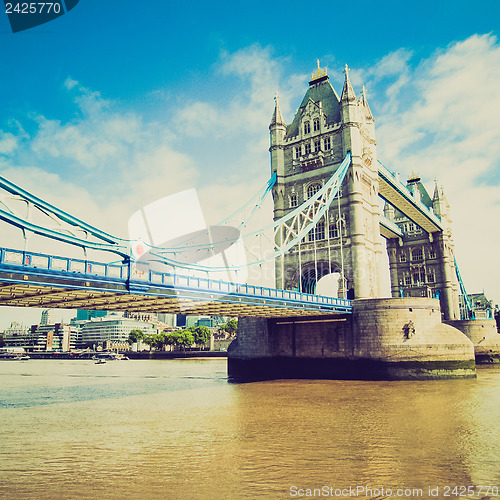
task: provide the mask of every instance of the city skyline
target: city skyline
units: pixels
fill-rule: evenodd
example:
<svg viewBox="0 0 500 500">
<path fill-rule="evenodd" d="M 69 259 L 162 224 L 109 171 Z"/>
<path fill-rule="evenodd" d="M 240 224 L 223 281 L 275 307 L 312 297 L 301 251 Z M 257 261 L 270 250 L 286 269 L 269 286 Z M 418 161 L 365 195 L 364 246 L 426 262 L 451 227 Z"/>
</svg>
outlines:
<svg viewBox="0 0 500 500">
<path fill-rule="evenodd" d="M 375 121 L 379 160 L 406 180 L 412 171 L 418 173 L 431 193 L 435 176 L 442 185 L 451 206 L 456 256 L 468 293 L 484 292 L 495 303 L 500 303 L 500 286 L 494 263 L 500 239 L 494 227 L 500 218 L 499 132 L 495 111 L 499 105 L 500 48 L 497 22 L 500 6 L 490 1 L 466 15 L 457 3 L 407 5 L 394 8 L 362 2 L 351 12 L 357 23 L 350 24 L 324 1 L 316 4 L 307 28 L 301 16 L 304 6 L 294 2 L 282 13 L 257 2 L 252 10 L 227 4 L 222 16 L 207 4 L 196 3 L 188 14 L 182 5 L 151 4 L 139 7 L 130 1 L 102 4 L 85 0 L 61 18 L 25 32 L 10 34 L 6 15 L 0 15 L 0 36 L 2 40 L 0 91 L 5 98 L 0 113 L 0 174 L 61 208 L 117 236 L 126 237 L 128 217 L 139 208 L 163 196 L 195 187 L 208 222 L 217 223 L 258 190 L 270 175 L 268 126 L 274 107 L 274 93 L 279 92 L 281 109 L 286 122 L 290 124 L 318 60 L 327 70 L 336 92 L 341 94 L 344 64 L 351 68 L 350 77 L 358 97 L 364 84 Z M 1 308 L 0 328 L 41 313 Z M 1 246 L 19 248 L 20 235 L 0 224 Z M 42 251 L 47 243 L 37 239 L 32 247 Z M 325 29 L 317 18 L 317 11 L 325 13 Z M 273 216 L 268 202 L 266 221 Z"/>
</svg>

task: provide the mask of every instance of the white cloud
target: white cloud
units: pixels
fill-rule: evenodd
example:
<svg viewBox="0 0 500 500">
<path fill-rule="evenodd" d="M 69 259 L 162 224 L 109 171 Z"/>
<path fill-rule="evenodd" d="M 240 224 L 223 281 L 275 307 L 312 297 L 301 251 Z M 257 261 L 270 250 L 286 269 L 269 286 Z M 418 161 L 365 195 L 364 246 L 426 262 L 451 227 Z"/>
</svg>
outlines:
<svg viewBox="0 0 500 500">
<path fill-rule="evenodd" d="M 237 90 L 234 95 L 229 94 L 218 104 L 199 101 L 194 101 L 180 110 L 176 118 L 181 129 L 189 135 L 199 137 L 207 135 L 218 138 L 249 134 L 259 134 L 267 130 L 272 114 L 273 99 L 277 91 L 281 94 L 280 105 L 283 114 L 290 114 L 290 101 L 302 92 L 302 86 L 307 77 L 300 75 L 293 75 L 285 77 L 282 63 L 273 56 L 270 48 L 263 48 L 258 45 L 253 45 L 231 54 L 224 54 L 220 66 L 216 70 L 219 76 L 227 80 L 225 84 L 228 88 Z"/>
<path fill-rule="evenodd" d="M 16 148 L 18 144 L 18 138 L 11 133 L 5 133 L 0 130 L 0 155 L 5 155 L 13 153 Z"/>
</svg>

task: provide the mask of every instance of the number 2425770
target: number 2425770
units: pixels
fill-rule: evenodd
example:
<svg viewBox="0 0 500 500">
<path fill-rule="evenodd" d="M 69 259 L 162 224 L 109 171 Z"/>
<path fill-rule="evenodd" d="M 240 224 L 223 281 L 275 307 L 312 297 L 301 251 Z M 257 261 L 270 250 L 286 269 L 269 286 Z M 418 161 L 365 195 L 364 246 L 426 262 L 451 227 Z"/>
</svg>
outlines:
<svg viewBox="0 0 500 500">
<path fill-rule="evenodd" d="M 7 14 L 40 14 L 44 13 L 48 14 L 53 13 L 57 14 L 61 12 L 61 3 L 32 2 L 28 3 L 15 2 L 10 3 L 5 4 Z"/>
</svg>

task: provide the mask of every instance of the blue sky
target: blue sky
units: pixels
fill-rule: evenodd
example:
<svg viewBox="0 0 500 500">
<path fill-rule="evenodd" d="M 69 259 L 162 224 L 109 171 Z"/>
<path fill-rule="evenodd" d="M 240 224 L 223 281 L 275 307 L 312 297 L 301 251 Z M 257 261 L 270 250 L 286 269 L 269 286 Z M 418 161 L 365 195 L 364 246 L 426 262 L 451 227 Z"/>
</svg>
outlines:
<svg viewBox="0 0 500 500">
<path fill-rule="evenodd" d="M 349 63 L 353 85 L 358 93 L 364 83 L 376 122 L 379 160 L 406 178 L 414 168 L 432 191 L 435 176 L 443 184 L 452 208 L 457 258 L 469 292 L 484 291 L 500 303 L 500 282 L 496 262 L 499 245 L 498 222 L 500 215 L 499 113 L 500 109 L 500 45 L 498 39 L 500 5 L 497 1 L 467 2 L 355 2 L 350 4 L 289 2 L 282 4 L 265 2 L 197 2 L 82 0 L 72 11 L 50 23 L 12 35 L 6 14 L 0 13 L 0 173 L 60 207 L 112 233 L 126 237 L 126 222 L 132 211 L 162 196 L 195 186 L 208 220 L 215 223 L 262 185 L 269 176 L 268 127 L 277 90 L 285 120 L 290 123 L 319 57 L 339 94 L 342 88 L 344 63 Z M 12 320 L 31 322 L 36 311 L 0 310 L 0 329 Z M 18 235 L 0 226 L 1 246 L 18 246 Z"/>
</svg>

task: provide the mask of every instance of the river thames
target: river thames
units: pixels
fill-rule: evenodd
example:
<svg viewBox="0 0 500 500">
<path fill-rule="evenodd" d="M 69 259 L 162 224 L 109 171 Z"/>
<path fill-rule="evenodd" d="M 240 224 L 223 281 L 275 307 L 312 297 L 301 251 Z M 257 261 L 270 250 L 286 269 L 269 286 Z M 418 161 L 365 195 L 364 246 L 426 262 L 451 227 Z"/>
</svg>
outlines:
<svg viewBox="0 0 500 500">
<path fill-rule="evenodd" d="M 113 361 L 99 366 L 92 361 L 48 360 L 8 361 L 0 362 L 1 466 L 0 497 L 8 499 L 78 499 L 103 498 L 214 499 L 346 498 L 500 498 L 500 366 L 478 367 L 478 379 L 445 381 L 400 381 L 394 382 L 283 380 L 236 385 L 227 383 L 226 359 L 206 359 Z"/>
</svg>

